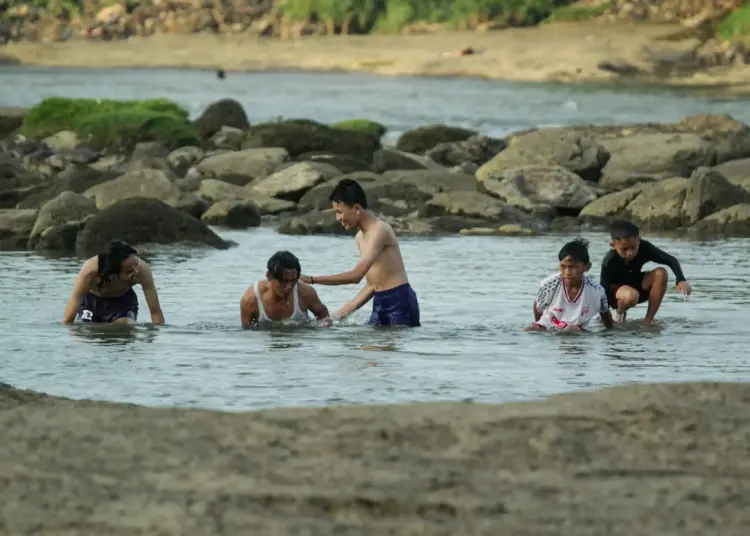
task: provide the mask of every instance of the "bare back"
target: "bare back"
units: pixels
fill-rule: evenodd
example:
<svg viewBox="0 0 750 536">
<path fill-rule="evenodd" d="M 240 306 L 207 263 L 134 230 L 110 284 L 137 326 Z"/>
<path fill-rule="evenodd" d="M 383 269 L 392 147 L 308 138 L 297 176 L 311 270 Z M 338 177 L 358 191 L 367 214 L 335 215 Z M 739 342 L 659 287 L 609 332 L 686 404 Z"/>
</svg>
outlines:
<svg viewBox="0 0 750 536">
<path fill-rule="evenodd" d="M 380 250 L 373 264 L 366 274 L 368 285 L 378 292 L 391 289 L 407 283 L 408 279 L 399 244 L 392 227 L 385 221 L 378 219 L 376 225 L 365 234 L 361 229 L 356 236 L 356 242 L 362 256 L 369 246 L 377 243 Z"/>
</svg>

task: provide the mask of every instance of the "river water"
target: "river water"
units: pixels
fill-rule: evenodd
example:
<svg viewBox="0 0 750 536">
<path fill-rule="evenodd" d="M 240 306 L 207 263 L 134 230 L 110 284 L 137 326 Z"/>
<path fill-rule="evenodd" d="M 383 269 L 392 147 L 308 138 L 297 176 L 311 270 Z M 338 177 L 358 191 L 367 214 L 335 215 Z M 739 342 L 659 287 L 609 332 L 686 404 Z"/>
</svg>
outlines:
<svg viewBox="0 0 750 536">
<path fill-rule="evenodd" d="M 299 255 L 305 274 L 320 275 L 346 270 L 357 262 L 354 240 L 344 237 L 299 237 L 278 235 L 268 227 L 252 231 L 216 231 L 240 245 L 229 250 L 163 248 L 145 252 L 153 267 L 168 326 L 113 329 L 62 326 L 58 323 L 81 262 L 75 258 L 51 259 L 27 252 L 0 252 L 0 381 L 61 396 L 103 399 L 154 405 L 174 405 L 239 410 L 286 405 L 322 405 L 346 403 L 388 403 L 470 399 L 489 402 L 535 398 L 554 393 L 630 382 L 703 380 L 744 381 L 750 377 L 750 332 L 745 321 L 750 310 L 750 240 L 698 242 L 653 237 L 654 242 L 679 257 L 695 292 L 687 302 L 675 293 L 673 275 L 655 327 L 647 330 L 637 324 L 645 312 L 644 304 L 630 313 L 628 323 L 612 332 L 566 335 L 522 333 L 521 328 L 531 321 L 531 306 L 538 281 L 556 270 L 556 253 L 568 235 L 527 238 L 493 237 L 402 238 L 402 247 L 411 281 L 420 298 L 423 327 L 412 330 L 382 330 L 363 326 L 369 305 L 348 321 L 329 328 L 244 331 L 239 328 L 239 298 L 247 287 L 265 274 L 265 262 L 276 249 L 288 249 Z M 290 73 L 232 74 L 223 82 L 206 72 L 170 70 L 92 71 L 87 70 L 0 69 L 0 106 L 29 106 L 48 95 L 130 98 L 169 97 L 189 108 L 194 115 L 215 98 L 230 96 L 243 102 L 252 123 L 275 117 L 308 117 L 328 122 L 354 117 L 369 117 L 391 128 L 390 140 L 406 128 L 438 122 L 469 126 L 495 136 L 537 125 L 675 120 L 692 113 L 721 112 L 750 123 L 750 105 L 740 101 L 710 101 L 671 91 L 616 92 L 610 89 L 518 84 L 456 79 L 386 78 L 365 75 Z M 317 287 L 332 312 L 356 294 L 358 287 Z M 608 246 L 605 234 L 589 232 L 594 277 Z M 141 321 L 150 320 L 140 287 Z"/>
</svg>

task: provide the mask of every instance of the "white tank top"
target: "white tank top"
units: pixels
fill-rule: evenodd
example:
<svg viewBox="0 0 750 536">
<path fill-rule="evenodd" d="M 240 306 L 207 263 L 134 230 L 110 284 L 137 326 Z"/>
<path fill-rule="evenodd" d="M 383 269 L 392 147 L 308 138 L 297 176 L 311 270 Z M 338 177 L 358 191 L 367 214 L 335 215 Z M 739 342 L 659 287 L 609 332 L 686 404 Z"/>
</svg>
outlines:
<svg viewBox="0 0 750 536">
<path fill-rule="evenodd" d="M 299 305 L 299 285 L 295 284 L 293 291 L 293 296 L 294 308 L 291 317 L 282 320 L 284 321 L 288 321 L 301 323 L 310 320 L 307 311 L 301 311 Z M 258 306 L 258 323 L 271 323 L 275 320 L 270 319 L 265 312 L 259 287 L 259 281 L 254 282 L 254 290 Z"/>
</svg>

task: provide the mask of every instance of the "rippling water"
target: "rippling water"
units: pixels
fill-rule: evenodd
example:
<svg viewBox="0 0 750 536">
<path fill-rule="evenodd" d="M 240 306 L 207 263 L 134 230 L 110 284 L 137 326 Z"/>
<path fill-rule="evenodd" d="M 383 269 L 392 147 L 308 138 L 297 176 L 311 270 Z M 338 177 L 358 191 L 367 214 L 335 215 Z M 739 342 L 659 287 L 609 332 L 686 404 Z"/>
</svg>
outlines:
<svg viewBox="0 0 750 536">
<path fill-rule="evenodd" d="M 322 274 L 351 269 L 358 256 L 352 239 L 337 237 L 290 237 L 264 228 L 240 232 L 217 231 L 240 245 L 227 251 L 165 249 L 149 252 L 168 325 L 157 329 L 144 325 L 128 329 L 66 327 L 58 324 L 81 261 L 73 259 L 47 259 L 32 253 L 0 253 L 0 360 L 1 380 L 18 386 L 76 398 L 97 398 L 148 404 L 196 406 L 236 410 L 284 405 L 313 405 L 473 399 L 492 402 L 537 397 L 551 393 L 637 381 L 748 380 L 750 333 L 745 322 L 750 301 L 750 240 L 732 240 L 707 243 L 653 239 L 679 258 L 696 292 L 688 302 L 682 300 L 671 286 L 658 317 L 658 329 L 645 331 L 634 322 L 645 314 L 644 304 L 629 316 L 630 324 L 613 332 L 578 335 L 528 334 L 520 331 L 531 319 L 531 304 L 539 280 L 557 269 L 556 253 L 568 236 L 525 238 L 469 237 L 401 240 L 409 275 L 421 302 L 423 327 L 415 330 L 378 330 L 361 325 L 369 311 L 369 304 L 348 323 L 328 329 L 244 331 L 239 328 L 239 300 L 246 287 L 265 273 L 265 261 L 276 249 L 287 248 L 299 255 L 305 273 Z M 742 101 L 711 102 L 671 91 L 618 93 L 612 90 L 448 79 L 390 78 L 362 75 L 284 73 L 232 74 L 223 82 L 206 72 L 171 70 L 97 71 L 5 68 L 0 71 L 0 106 L 29 106 L 50 95 L 126 98 L 170 97 L 188 107 L 194 115 L 215 98 L 230 96 L 243 102 L 252 123 L 280 115 L 334 121 L 352 117 L 370 117 L 390 127 L 390 137 L 420 124 L 442 122 L 473 127 L 493 136 L 536 125 L 676 120 L 691 113 L 721 112 L 750 123 L 750 106 Z M 357 287 L 318 287 L 323 300 L 333 311 L 357 293 Z M 607 247 L 607 236 L 590 233 L 594 276 Z M 142 293 L 138 287 L 142 320 L 149 320 Z"/>
</svg>

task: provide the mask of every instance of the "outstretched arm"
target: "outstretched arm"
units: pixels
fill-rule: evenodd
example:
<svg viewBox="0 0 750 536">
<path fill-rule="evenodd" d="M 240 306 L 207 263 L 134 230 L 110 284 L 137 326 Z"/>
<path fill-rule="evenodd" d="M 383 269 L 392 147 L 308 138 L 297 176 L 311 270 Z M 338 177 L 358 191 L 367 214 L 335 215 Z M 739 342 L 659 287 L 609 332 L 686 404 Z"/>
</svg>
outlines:
<svg viewBox="0 0 750 536">
<path fill-rule="evenodd" d="M 303 283 L 299 284 L 300 294 L 306 305 L 308 310 L 310 310 L 318 320 L 329 318 L 329 312 L 327 307 L 322 302 L 314 288 Z"/>
<path fill-rule="evenodd" d="M 246 329 L 257 323 L 258 313 L 257 303 L 253 287 L 251 285 L 243 295 L 240 301 L 240 314 L 242 327 Z"/>
<path fill-rule="evenodd" d="M 81 300 L 84 295 L 91 287 L 92 282 L 91 267 L 87 261 L 81 269 L 75 280 L 72 292 L 63 314 L 62 323 L 69 324 L 74 322 Z"/>
<path fill-rule="evenodd" d="M 330 285 L 358 284 L 365 276 L 377 259 L 387 244 L 389 239 L 389 234 L 384 225 L 379 225 L 374 231 L 374 235 L 367 240 L 361 253 L 360 260 L 352 270 L 334 275 L 324 276 L 316 276 L 312 277 L 306 276 L 301 277 L 305 283 L 315 284 Z"/>
<path fill-rule="evenodd" d="M 141 260 L 139 264 L 139 278 L 150 313 L 152 323 L 157 324 L 165 324 L 165 319 L 161 307 L 152 272 L 148 264 Z"/>
<path fill-rule="evenodd" d="M 334 317 L 338 319 L 342 319 L 356 311 L 370 301 L 374 294 L 374 288 L 368 284 L 360 290 L 360 291 L 353 299 L 343 306 L 335 313 Z"/>
<path fill-rule="evenodd" d="M 645 249 L 646 257 L 649 261 L 659 264 L 669 266 L 676 278 L 676 284 L 686 280 L 680 264 L 676 257 L 673 256 L 651 243 L 646 241 L 641 241 L 641 248 Z"/>
</svg>

